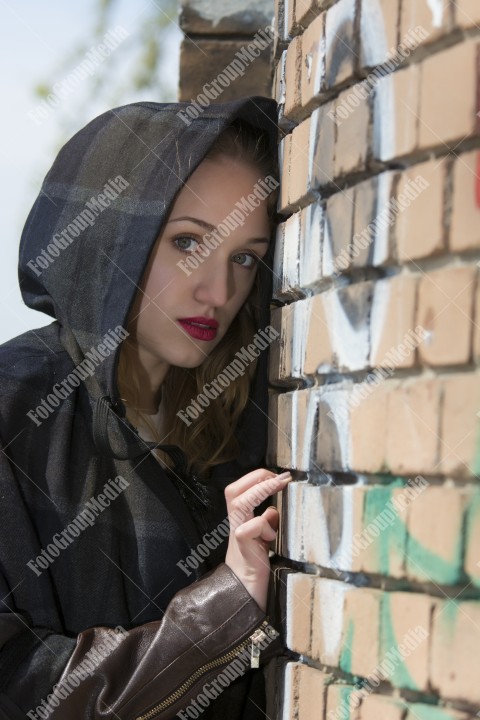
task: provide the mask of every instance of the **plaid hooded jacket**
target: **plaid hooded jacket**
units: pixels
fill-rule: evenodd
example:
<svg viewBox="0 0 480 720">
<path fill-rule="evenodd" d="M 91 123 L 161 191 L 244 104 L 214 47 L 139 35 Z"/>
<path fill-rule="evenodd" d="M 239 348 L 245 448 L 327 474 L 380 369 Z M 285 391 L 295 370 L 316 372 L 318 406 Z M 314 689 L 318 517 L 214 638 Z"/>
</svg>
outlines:
<svg viewBox="0 0 480 720">
<path fill-rule="evenodd" d="M 222 130 L 237 116 L 269 132 L 273 153 L 277 152 L 276 102 L 257 96 L 213 105 L 188 124 L 177 113 L 188 104 L 135 103 L 112 110 L 91 121 L 61 149 L 29 214 L 20 243 L 19 283 L 26 304 L 55 318 L 51 325 L 24 333 L 1 346 L 0 477 L 2 519 L 0 525 L 0 718 L 26 718 L 173 718 L 248 640 L 265 621 L 265 615 L 224 562 L 227 540 L 189 575 L 179 565 L 201 541 L 203 529 L 213 530 L 227 515 L 223 492 L 225 485 L 264 463 L 267 391 L 265 351 L 260 356 L 250 399 L 237 431 L 242 450 L 237 461 L 215 466 L 207 494 L 201 496 L 194 480 L 186 474 L 183 453 L 172 445 L 167 449 L 176 463 L 174 473 L 165 473 L 151 452 L 155 444 L 142 441 L 125 416 L 115 377 L 126 320 L 150 253 L 179 190 Z M 263 718 L 262 671 L 249 670 L 212 701 L 201 717 Z M 272 250 L 260 268 L 263 297 L 261 327 L 268 325 Z"/>
</svg>

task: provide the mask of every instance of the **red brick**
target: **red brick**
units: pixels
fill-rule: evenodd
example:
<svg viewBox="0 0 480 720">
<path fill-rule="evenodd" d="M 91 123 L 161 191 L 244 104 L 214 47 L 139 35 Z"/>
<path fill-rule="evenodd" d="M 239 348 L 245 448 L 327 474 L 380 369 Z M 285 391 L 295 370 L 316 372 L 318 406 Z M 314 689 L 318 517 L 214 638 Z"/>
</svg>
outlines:
<svg viewBox="0 0 480 720">
<path fill-rule="evenodd" d="M 445 474 L 450 474 L 456 476 L 471 476 L 480 473 L 480 461 L 478 449 L 478 438 L 480 419 L 478 414 L 480 407 L 480 378 L 478 373 L 452 374 L 442 379 L 443 398 L 441 418 L 440 471 Z"/>
<path fill-rule="evenodd" d="M 300 92 L 301 88 L 301 36 L 297 36 L 288 44 L 285 67 L 285 100 L 284 115 L 289 118 L 293 118 L 300 108 L 301 98 Z"/>
<path fill-rule="evenodd" d="M 316 17 L 303 34 L 302 47 L 301 92 L 302 107 L 307 107 L 313 99 L 319 97 L 324 89 L 325 65 L 325 45 L 324 36 L 325 12 Z"/>
<path fill-rule="evenodd" d="M 476 150 L 471 152 L 462 154 L 456 159 L 453 165 L 453 192 L 450 237 L 449 245 L 452 251 L 461 251 L 480 247 L 480 203 L 477 197 L 480 180 L 480 151 Z"/>
<path fill-rule="evenodd" d="M 471 266 L 453 267 L 432 271 L 423 275 L 419 281 L 417 324 L 422 326 L 429 334 L 418 348 L 421 362 L 433 366 L 468 363 L 471 357 L 472 351 L 472 327 L 475 280 L 475 268 Z M 454 336 L 456 342 L 451 342 Z"/>
<path fill-rule="evenodd" d="M 374 142 L 373 149 L 374 157 L 383 161 L 409 154 L 414 151 L 418 143 L 418 123 L 420 79 L 418 65 L 412 65 L 407 68 L 396 71 L 381 78 L 376 85 L 374 105 Z"/>
<path fill-rule="evenodd" d="M 435 160 L 416 165 L 411 169 L 402 173 L 395 194 L 396 198 L 400 204 L 395 225 L 395 242 L 399 260 L 403 262 L 444 252 L 445 248 L 444 196 L 445 180 L 447 167 L 444 160 Z"/>
<path fill-rule="evenodd" d="M 416 363 L 416 350 L 408 351 L 413 339 L 417 337 L 414 331 L 415 325 L 416 289 L 418 278 L 414 275 L 404 273 L 387 279 L 380 280 L 375 283 L 371 317 L 371 342 L 370 365 L 374 367 L 413 367 Z M 403 352 L 403 345 L 408 337 L 408 347 Z"/>
<path fill-rule="evenodd" d="M 393 474 L 431 473 L 436 470 L 438 462 L 440 399 L 441 384 L 437 379 L 419 380 L 412 378 L 391 391 L 388 396 L 387 417 L 387 466 Z"/>
<path fill-rule="evenodd" d="M 480 644 L 480 601 L 466 601 L 446 600 L 442 602 L 438 601 L 433 615 L 431 677 L 431 682 L 434 690 L 440 693 L 443 698 L 468 701 L 476 704 L 480 703 L 480 684 L 477 680 L 480 676 L 480 655 L 478 651 Z"/>
<path fill-rule="evenodd" d="M 326 12 L 325 34 L 326 46 L 326 86 L 330 88 L 353 76 L 357 51 L 354 29 L 355 13 L 355 0 L 340 0 Z"/>
<path fill-rule="evenodd" d="M 358 105 L 349 111 L 345 119 L 340 118 L 339 109 L 347 99 L 355 98 L 350 88 L 339 94 L 335 106 L 335 115 L 337 126 L 337 135 L 335 147 L 334 174 L 337 177 L 365 169 L 369 150 L 370 105 L 368 97 L 358 100 Z"/>
<path fill-rule="evenodd" d="M 445 143 L 453 143 L 475 134 L 476 122 L 477 55 L 478 43 L 474 40 L 468 40 L 435 54 L 423 61 L 421 71 L 421 94 L 419 144 L 421 148 L 441 146 Z M 432 88 L 437 88 L 437 92 L 432 92 Z M 460 76 L 463 82 L 457 81 Z"/>
</svg>

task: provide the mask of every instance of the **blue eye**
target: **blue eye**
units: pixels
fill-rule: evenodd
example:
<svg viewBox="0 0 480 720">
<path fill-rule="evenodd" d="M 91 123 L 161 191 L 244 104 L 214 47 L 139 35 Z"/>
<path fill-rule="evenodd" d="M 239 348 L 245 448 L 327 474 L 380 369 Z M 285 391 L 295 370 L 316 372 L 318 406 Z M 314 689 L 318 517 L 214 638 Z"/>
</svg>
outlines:
<svg viewBox="0 0 480 720">
<path fill-rule="evenodd" d="M 192 252 L 196 249 L 189 244 L 192 242 L 198 244 L 198 240 L 190 236 L 179 236 L 175 238 L 174 237 L 173 242 L 178 249 L 182 252 Z"/>
<path fill-rule="evenodd" d="M 239 253 L 233 256 L 234 261 L 243 267 L 250 269 L 256 266 L 258 262 L 259 258 L 251 254 L 247 253 Z M 246 260 L 248 262 L 243 262 Z"/>
</svg>

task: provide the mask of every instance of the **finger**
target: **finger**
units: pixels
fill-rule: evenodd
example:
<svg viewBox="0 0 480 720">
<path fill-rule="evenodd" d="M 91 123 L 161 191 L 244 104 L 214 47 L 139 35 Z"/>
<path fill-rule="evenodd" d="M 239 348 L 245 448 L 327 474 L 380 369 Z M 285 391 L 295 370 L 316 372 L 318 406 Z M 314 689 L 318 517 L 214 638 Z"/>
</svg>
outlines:
<svg viewBox="0 0 480 720">
<path fill-rule="evenodd" d="M 261 517 L 264 517 L 275 532 L 278 531 L 279 525 L 279 513 L 276 507 L 271 506 L 265 510 Z"/>
<path fill-rule="evenodd" d="M 235 538 L 239 544 L 240 544 L 253 540 L 261 540 L 268 543 L 274 540 L 276 536 L 276 532 L 270 525 L 264 516 L 257 516 L 239 526 L 235 531 Z"/>
<path fill-rule="evenodd" d="M 230 524 L 236 526 L 244 522 L 253 517 L 255 507 L 259 506 L 262 502 L 272 495 L 282 490 L 292 479 L 290 474 L 285 473 L 284 475 L 276 476 L 260 482 L 240 496 L 235 498 L 227 504 Z"/>
<path fill-rule="evenodd" d="M 267 479 L 278 477 L 278 475 L 263 468 L 261 468 L 251 472 L 228 485 L 225 489 L 225 495 L 227 502 L 232 500 L 260 482 Z"/>
</svg>

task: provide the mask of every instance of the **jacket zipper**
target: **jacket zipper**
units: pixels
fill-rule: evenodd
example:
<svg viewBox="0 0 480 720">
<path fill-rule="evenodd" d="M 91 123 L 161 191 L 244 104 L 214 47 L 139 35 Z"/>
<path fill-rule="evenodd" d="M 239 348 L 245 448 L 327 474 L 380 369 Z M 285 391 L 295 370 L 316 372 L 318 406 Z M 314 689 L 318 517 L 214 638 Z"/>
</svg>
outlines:
<svg viewBox="0 0 480 720">
<path fill-rule="evenodd" d="M 266 628 L 270 626 L 268 618 L 262 621 L 261 626 L 254 631 L 254 633 L 233 649 L 227 653 L 220 657 L 203 665 L 194 672 L 177 690 L 147 712 L 135 718 L 135 720 L 150 720 L 181 698 L 194 682 L 206 672 L 210 669 L 218 666 L 234 658 L 239 652 L 251 642 L 251 659 L 250 666 L 253 668 L 259 668 L 259 662 L 260 650 L 256 644 L 267 636 Z"/>
</svg>

